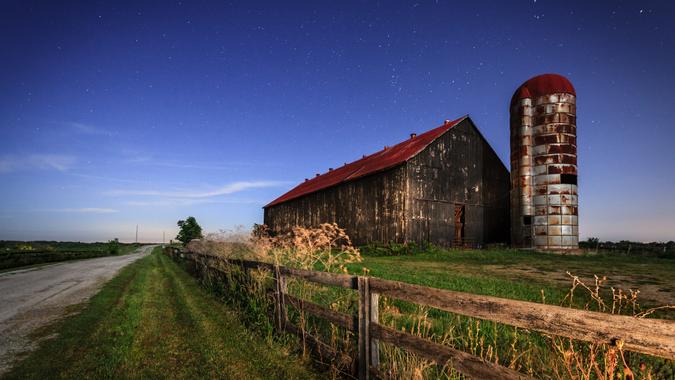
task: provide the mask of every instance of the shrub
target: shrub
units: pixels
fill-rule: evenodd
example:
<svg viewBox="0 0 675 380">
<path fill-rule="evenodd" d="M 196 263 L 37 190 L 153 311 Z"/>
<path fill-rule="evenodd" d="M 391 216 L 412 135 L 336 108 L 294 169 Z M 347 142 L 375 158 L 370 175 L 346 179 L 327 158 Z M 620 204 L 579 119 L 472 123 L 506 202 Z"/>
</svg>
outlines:
<svg viewBox="0 0 675 380">
<path fill-rule="evenodd" d="M 113 239 L 107 242 L 107 249 L 110 255 L 118 255 L 120 252 L 120 246 L 118 238 Z"/>
</svg>

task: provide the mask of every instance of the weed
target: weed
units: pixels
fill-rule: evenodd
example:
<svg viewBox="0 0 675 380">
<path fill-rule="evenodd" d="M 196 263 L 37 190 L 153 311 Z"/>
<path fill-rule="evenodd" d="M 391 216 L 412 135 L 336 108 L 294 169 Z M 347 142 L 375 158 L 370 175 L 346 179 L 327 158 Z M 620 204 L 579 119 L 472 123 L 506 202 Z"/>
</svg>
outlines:
<svg viewBox="0 0 675 380">
<path fill-rule="evenodd" d="M 565 306 L 615 314 L 643 316 L 663 313 L 673 307 L 658 307 L 643 311 L 638 299 L 640 292 L 633 287 L 621 286 L 620 281 L 611 283 L 607 277 L 594 276 L 590 285 L 568 271 L 572 286 L 565 291 L 556 286 L 508 280 L 483 274 L 484 266 L 491 265 L 506 268 L 531 263 L 552 272 L 552 267 L 582 267 L 585 271 L 592 270 L 587 262 L 604 268 L 615 260 L 602 255 L 569 257 L 505 250 L 498 252 L 449 250 L 411 245 L 370 245 L 362 248 L 366 259 L 350 244 L 348 236 L 335 225 L 323 225 L 318 229 L 295 228 L 288 234 L 271 237 L 262 225 L 256 230 L 251 239 L 234 238 L 221 239 L 222 248 L 212 249 L 213 242 L 201 241 L 199 249 L 217 252 L 224 258 L 245 258 L 298 268 L 343 272 L 347 269 L 358 275 L 372 275 L 429 286 Z M 543 334 L 493 322 L 484 321 L 385 297 L 380 297 L 379 320 L 383 325 L 470 353 L 485 360 L 538 377 L 558 379 L 602 379 L 629 378 L 652 379 L 666 378 L 674 366 L 666 360 L 625 352 L 620 343 L 614 346 L 584 343 Z M 236 300 L 254 324 L 267 325 L 266 331 L 271 335 L 272 329 L 269 316 L 274 310 L 268 290 L 272 285 L 270 273 L 261 274 L 237 272 L 237 268 L 228 270 L 235 274 L 228 279 L 231 300 Z M 389 379 L 427 378 L 450 379 L 464 378 L 448 365 L 439 365 L 396 347 L 382 343 L 380 351 L 380 372 Z M 335 350 L 345 352 L 355 357 L 355 335 L 322 319 L 304 313 L 300 305 L 289 304 L 287 318 L 305 334 L 316 336 Z M 353 290 L 331 288 L 296 279 L 288 279 L 288 293 L 350 315 L 356 314 L 357 297 Z M 322 363 L 328 366 L 331 377 L 346 377 L 354 363 L 331 362 L 321 358 Z M 471 264 L 481 269 L 474 273 L 461 271 Z M 303 353 L 307 353 L 305 339 L 301 339 Z M 629 264 L 634 258 L 621 258 Z M 230 273 L 223 266 L 218 272 Z M 444 267 L 446 262 L 459 267 Z M 664 261 L 665 268 L 673 264 Z"/>
</svg>

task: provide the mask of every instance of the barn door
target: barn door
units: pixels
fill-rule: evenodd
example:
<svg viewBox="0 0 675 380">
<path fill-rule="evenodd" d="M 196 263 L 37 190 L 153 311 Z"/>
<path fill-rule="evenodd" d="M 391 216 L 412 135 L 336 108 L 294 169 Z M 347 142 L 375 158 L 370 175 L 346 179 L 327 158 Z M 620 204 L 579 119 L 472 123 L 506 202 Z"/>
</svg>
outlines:
<svg viewBox="0 0 675 380">
<path fill-rule="evenodd" d="M 464 236 L 465 214 L 465 205 L 455 205 L 455 210 L 454 214 L 455 226 L 454 230 L 455 230 L 454 244 L 459 246 L 463 245 L 464 241 Z"/>
</svg>

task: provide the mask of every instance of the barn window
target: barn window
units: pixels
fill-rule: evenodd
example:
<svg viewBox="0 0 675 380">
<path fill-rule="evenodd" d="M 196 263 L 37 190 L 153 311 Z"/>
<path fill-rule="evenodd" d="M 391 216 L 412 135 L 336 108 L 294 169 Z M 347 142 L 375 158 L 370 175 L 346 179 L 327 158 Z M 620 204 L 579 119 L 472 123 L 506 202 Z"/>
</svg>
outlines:
<svg viewBox="0 0 675 380">
<path fill-rule="evenodd" d="M 530 215 L 524 215 L 523 218 L 523 225 L 531 225 L 532 223 L 532 216 Z"/>
<path fill-rule="evenodd" d="M 575 174 L 561 174 L 561 184 L 568 184 L 577 185 L 577 175 Z"/>
</svg>

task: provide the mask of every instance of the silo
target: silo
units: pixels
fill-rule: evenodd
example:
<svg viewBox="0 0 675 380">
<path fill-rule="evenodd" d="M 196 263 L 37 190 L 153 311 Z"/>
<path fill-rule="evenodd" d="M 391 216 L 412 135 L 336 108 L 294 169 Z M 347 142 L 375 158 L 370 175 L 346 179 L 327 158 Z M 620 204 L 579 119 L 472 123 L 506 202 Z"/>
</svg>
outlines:
<svg viewBox="0 0 675 380">
<path fill-rule="evenodd" d="M 576 93 L 570 81 L 557 74 L 544 74 L 528 80 L 517 89 L 512 98 L 510 124 L 511 134 L 511 240 L 514 247 L 555 250 L 578 249 L 577 148 L 576 135 Z"/>
</svg>

